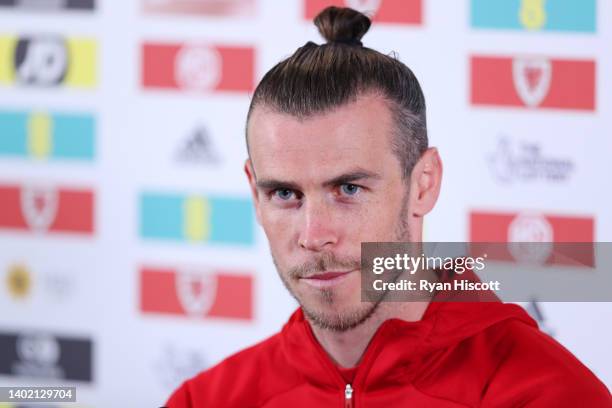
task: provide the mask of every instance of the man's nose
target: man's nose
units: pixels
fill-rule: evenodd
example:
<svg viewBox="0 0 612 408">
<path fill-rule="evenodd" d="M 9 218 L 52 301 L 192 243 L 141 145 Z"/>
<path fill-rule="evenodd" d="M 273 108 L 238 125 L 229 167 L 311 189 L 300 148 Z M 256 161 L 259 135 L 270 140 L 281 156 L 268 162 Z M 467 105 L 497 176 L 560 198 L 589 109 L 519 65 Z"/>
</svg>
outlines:
<svg viewBox="0 0 612 408">
<path fill-rule="evenodd" d="M 318 251 L 328 250 L 338 242 L 338 232 L 335 227 L 335 223 L 333 219 L 332 209 L 322 200 L 311 200 L 303 205 L 303 215 L 302 225 L 299 234 L 299 246 L 304 249 L 311 251 Z"/>
</svg>

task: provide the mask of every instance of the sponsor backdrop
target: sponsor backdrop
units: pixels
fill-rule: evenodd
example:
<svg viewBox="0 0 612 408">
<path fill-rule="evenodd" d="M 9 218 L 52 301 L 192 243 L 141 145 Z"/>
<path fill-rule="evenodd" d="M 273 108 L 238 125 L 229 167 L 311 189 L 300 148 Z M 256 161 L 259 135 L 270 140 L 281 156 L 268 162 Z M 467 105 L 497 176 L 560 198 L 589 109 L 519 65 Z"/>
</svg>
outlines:
<svg viewBox="0 0 612 408">
<path fill-rule="evenodd" d="M 364 43 L 385 53 L 394 51 L 420 78 L 428 103 L 430 141 L 439 148 L 446 168 L 440 203 L 427 219 L 426 238 L 431 241 L 512 241 L 587 242 L 612 240 L 612 194 L 609 187 L 612 118 L 611 2 L 591 0 L 360 0 L 134 0 L 129 2 L 94 0 L 0 0 L 0 385 L 77 385 L 77 401 L 84 406 L 157 407 L 184 379 L 278 330 L 295 306 L 276 275 L 261 228 L 256 223 L 242 166 L 245 158 L 244 120 L 254 85 L 270 67 L 309 40 L 321 41 L 311 20 L 325 5 L 343 4 L 370 12 L 375 22 Z M 524 305 L 545 330 L 571 350 L 609 385 L 612 381 L 610 353 L 610 303 L 542 303 L 535 299 Z"/>
</svg>

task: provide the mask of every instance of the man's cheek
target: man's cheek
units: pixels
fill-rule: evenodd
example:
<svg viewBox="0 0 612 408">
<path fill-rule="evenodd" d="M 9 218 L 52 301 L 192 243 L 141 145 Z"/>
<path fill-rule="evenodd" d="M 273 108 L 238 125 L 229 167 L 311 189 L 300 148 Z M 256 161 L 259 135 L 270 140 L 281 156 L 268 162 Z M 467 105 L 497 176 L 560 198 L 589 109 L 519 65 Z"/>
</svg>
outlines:
<svg viewBox="0 0 612 408">
<path fill-rule="evenodd" d="M 376 228 L 384 217 L 386 211 L 389 211 L 376 203 L 367 203 L 353 208 L 346 218 L 350 218 L 350 225 L 366 230 Z"/>
<path fill-rule="evenodd" d="M 269 242 L 270 246 L 278 251 L 285 251 L 291 247 L 291 235 L 292 227 L 290 222 L 287 217 L 284 218 L 277 215 L 266 214 L 262 218 L 262 226 Z"/>
<path fill-rule="evenodd" d="M 266 205 L 261 207 L 261 211 L 262 225 L 264 229 L 268 232 L 273 233 L 280 231 L 283 220 L 283 216 L 282 212 L 268 205 Z"/>
</svg>

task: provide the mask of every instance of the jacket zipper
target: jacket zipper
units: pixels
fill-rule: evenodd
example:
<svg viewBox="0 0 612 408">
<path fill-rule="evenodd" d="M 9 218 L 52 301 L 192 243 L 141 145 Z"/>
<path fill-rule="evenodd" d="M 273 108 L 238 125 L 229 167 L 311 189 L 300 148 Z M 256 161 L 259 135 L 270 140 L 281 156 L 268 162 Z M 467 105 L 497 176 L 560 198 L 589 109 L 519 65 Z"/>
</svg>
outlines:
<svg viewBox="0 0 612 408">
<path fill-rule="evenodd" d="M 354 391 L 351 385 L 352 384 L 346 384 L 345 391 L 345 402 L 344 407 L 347 408 L 353 408 L 353 393 Z"/>
<path fill-rule="evenodd" d="M 370 360 L 378 353 L 379 343 L 382 336 L 382 331 L 380 330 L 375 334 L 362 358 L 360 365 L 355 375 L 355 379 L 361 378 L 363 371 L 368 369 L 370 365 Z M 320 344 L 319 344 L 310 328 L 305 325 L 304 328 L 306 334 L 316 346 L 322 361 L 339 381 L 340 385 L 345 383 L 345 381 L 335 365 L 331 361 Z M 354 390 L 351 384 L 346 383 L 345 388 L 345 408 L 354 408 Z"/>
</svg>

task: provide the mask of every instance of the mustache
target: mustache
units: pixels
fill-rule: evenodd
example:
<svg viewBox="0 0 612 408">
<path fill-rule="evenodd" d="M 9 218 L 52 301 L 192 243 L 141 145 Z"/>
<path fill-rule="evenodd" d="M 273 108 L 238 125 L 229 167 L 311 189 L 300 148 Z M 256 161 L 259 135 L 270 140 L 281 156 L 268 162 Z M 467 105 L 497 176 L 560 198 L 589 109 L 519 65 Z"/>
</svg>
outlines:
<svg viewBox="0 0 612 408">
<path fill-rule="evenodd" d="M 287 271 L 287 275 L 292 279 L 306 278 L 322 272 L 333 270 L 337 271 L 338 270 L 348 271 L 350 270 L 361 269 L 361 260 L 359 259 L 346 258 L 342 259 L 336 256 L 332 253 L 325 253 L 317 258 L 300 265 L 291 268 Z"/>
</svg>

